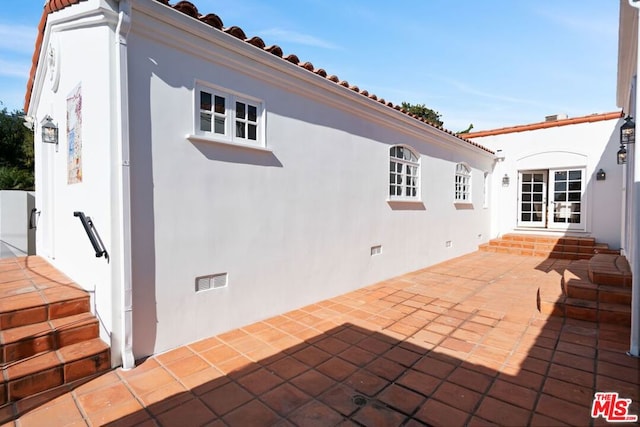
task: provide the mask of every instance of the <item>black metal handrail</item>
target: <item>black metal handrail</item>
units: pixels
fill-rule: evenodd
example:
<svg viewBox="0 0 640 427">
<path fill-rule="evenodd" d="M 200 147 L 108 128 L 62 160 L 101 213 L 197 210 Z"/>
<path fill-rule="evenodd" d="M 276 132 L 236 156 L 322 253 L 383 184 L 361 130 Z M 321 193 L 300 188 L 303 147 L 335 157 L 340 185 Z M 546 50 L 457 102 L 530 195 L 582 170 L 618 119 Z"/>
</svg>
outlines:
<svg viewBox="0 0 640 427">
<path fill-rule="evenodd" d="M 73 215 L 79 218 L 95 251 L 96 257 L 100 257 L 104 256 L 107 261 L 109 261 L 109 256 L 107 251 L 90 217 L 86 216 L 83 212 L 79 211 L 75 211 Z"/>
</svg>

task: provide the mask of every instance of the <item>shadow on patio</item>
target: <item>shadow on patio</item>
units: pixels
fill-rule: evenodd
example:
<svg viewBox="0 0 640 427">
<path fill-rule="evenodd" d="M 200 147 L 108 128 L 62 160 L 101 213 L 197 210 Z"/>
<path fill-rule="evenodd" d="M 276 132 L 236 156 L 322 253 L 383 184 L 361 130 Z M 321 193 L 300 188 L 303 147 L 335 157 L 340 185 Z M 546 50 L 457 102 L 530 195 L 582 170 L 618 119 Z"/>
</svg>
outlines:
<svg viewBox="0 0 640 427">
<path fill-rule="evenodd" d="M 621 397 L 633 400 L 629 413 L 640 414 L 640 360 L 627 356 L 629 328 L 546 316 L 536 310 L 536 293 L 540 283 L 560 283 L 557 260 L 478 252 L 336 297 L 149 358 L 131 371 L 114 370 L 62 395 L 23 403 L 18 425 L 231 425 L 353 425 L 376 426 L 409 425 L 606 425 L 605 419 L 591 420 L 591 405 L 595 391 L 617 391 Z"/>
</svg>

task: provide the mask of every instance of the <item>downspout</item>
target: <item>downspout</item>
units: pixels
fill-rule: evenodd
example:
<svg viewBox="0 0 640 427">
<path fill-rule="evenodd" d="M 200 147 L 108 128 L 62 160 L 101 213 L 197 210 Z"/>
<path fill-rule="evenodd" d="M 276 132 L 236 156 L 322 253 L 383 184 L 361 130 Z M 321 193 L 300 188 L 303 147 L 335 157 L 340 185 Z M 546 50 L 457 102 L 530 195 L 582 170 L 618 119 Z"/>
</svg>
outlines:
<svg viewBox="0 0 640 427">
<path fill-rule="evenodd" d="M 632 289 L 631 322 L 630 347 L 629 354 L 636 357 L 640 357 L 640 150 L 635 146 L 631 148 L 633 151 L 633 168 L 629 168 L 628 172 L 631 176 L 630 183 L 634 186 L 630 189 L 626 189 L 632 191 L 632 216 L 630 219 L 631 224 L 626 225 L 631 227 L 631 241 L 633 248 L 631 255 Z M 630 6 L 640 10 L 640 5 L 639 0 L 629 0 Z M 640 47 L 640 12 L 638 15 L 638 33 L 636 36 Z M 636 90 L 635 109 L 634 113 L 637 117 L 637 108 L 638 104 L 637 99 L 638 94 Z M 637 63 L 636 68 L 636 75 L 640 68 Z"/>
<path fill-rule="evenodd" d="M 119 0 L 119 16 L 116 31 L 116 98 L 116 122 L 120 144 L 120 168 L 121 197 L 120 228 L 121 243 L 120 295 L 119 308 L 121 317 L 120 328 L 121 339 L 119 343 L 123 369 L 127 370 L 135 367 L 132 338 L 133 332 L 132 305 L 131 238 L 131 203 L 129 128 L 129 114 L 127 44 L 127 38 L 131 25 L 131 5 L 130 0 Z"/>
</svg>

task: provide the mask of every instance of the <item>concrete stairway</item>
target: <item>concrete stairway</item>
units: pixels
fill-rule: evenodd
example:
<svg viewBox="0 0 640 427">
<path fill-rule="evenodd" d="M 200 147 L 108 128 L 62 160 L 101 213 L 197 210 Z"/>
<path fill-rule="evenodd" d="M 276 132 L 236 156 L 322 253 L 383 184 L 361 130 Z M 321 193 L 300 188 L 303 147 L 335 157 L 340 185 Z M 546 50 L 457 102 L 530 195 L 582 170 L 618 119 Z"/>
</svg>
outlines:
<svg viewBox="0 0 640 427">
<path fill-rule="evenodd" d="M 38 393 L 80 380 L 111 368 L 109 346 L 100 339 L 98 319 L 90 313 L 90 295 L 38 256 L 0 260 L 0 362 L 3 377 L 0 386 L 0 407 Z"/>
<path fill-rule="evenodd" d="M 623 256 L 612 254 L 596 254 L 591 259 L 574 261 L 564 270 L 560 285 L 541 285 L 538 290 L 538 308 L 542 313 L 582 320 L 629 325 L 631 317 L 631 274 L 628 262 Z"/>
<path fill-rule="evenodd" d="M 615 254 L 620 252 L 609 249 L 608 245 L 596 242 L 595 238 L 589 237 L 549 236 L 513 233 L 504 235 L 500 238 L 492 240 L 485 244 L 479 246 L 480 250 L 489 252 L 500 253 L 505 253 L 532 256 L 541 256 L 549 258 L 565 259 L 572 260 L 589 259 L 595 254 L 600 253 Z"/>
</svg>

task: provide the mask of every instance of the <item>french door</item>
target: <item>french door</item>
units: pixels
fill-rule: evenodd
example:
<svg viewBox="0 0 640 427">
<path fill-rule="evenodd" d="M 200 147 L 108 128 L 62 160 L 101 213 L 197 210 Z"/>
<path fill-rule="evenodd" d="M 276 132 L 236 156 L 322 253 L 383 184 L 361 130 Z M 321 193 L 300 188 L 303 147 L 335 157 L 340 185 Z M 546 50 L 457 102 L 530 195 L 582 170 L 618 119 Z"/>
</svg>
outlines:
<svg viewBox="0 0 640 427">
<path fill-rule="evenodd" d="M 584 201 L 585 181 L 585 168 L 559 169 L 524 171 L 519 171 L 518 192 L 518 227 L 524 227 L 545 228 L 563 230 L 578 230 L 585 229 L 585 205 Z"/>
<path fill-rule="evenodd" d="M 519 189 L 518 212 L 518 226 L 525 227 L 546 227 L 546 221 L 547 180 L 548 171 L 521 171 L 519 174 Z"/>
<path fill-rule="evenodd" d="M 584 197 L 585 183 L 585 173 L 584 169 L 559 169 L 549 171 L 550 181 L 550 201 L 549 210 L 550 214 L 549 228 L 560 229 L 585 229 L 585 205 L 583 201 Z"/>
</svg>

